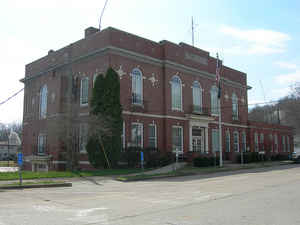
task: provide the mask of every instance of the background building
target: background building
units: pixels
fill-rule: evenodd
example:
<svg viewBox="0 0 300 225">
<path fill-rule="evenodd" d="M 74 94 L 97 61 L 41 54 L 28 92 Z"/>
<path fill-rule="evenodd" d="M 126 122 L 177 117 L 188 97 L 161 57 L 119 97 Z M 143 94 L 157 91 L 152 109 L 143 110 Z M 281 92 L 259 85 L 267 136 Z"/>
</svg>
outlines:
<svg viewBox="0 0 300 225">
<path fill-rule="evenodd" d="M 85 29 L 85 38 L 56 51 L 50 50 L 46 56 L 26 65 L 25 78 L 21 81 L 25 83 L 23 128 L 24 134 L 23 148 L 27 169 L 38 170 L 63 169 L 68 160 L 78 160 L 78 167 L 89 168 L 85 146 L 87 138 L 88 127 L 86 121 L 89 115 L 89 100 L 91 96 L 93 83 L 98 73 L 104 73 L 110 67 L 116 70 L 120 77 L 121 91 L 121 102 L 123 109 L 123 134 L 122 139 L 123 149 L 129 146 L 154 147 L 164 151 L 178 151 L 185 154 L 188 159 L 201 154 L 218 154 L 219 148 L 218 115 L 218 91 L 215 74 L 217 60 L 207 52 L 184 43 L 175 44 L 165 40 L 158 43 L 110 27 L 100 32 L 95 28 Z M 222 87 L 221 108 L 224 159 L 234 160 L 236 153 L 243 151 L 267 150 L 267 137 L 274 136 L 272 144 L 280 152 L 287 153 L 292 150 L 293 137 L 291 128 L 285 126 L 261 124 L 248 121 L 248 103 L 247 92 L 250 88 L 247 84 L 247 74 L 222 65 L 221 78 Z M 62 127 L 76 130 L 71 140 L 77 140 L 72 144 L 73 151 L 78 153 L 76 157 L 67 158 L 63 142 L 69 137 L 58 135 Z M 64 121 L 59 118 L 69 118 Z"/>
</svg>

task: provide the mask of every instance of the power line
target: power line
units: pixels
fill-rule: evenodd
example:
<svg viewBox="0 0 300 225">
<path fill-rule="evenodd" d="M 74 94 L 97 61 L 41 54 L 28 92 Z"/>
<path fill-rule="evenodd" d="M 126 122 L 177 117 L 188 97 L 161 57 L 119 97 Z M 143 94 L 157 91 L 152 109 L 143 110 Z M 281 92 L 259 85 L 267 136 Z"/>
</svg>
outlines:
<svg viewBox="0 0 300 225">
<path fill-rule="evenodd" d="M 21 89 L 17 92 L 15 93 L 11 96 L 5 100 L 1 102 L 0 101 L 0 106 L 4 104 L 16 96 L 24 90 L 24 88 Z"/>
</svg>

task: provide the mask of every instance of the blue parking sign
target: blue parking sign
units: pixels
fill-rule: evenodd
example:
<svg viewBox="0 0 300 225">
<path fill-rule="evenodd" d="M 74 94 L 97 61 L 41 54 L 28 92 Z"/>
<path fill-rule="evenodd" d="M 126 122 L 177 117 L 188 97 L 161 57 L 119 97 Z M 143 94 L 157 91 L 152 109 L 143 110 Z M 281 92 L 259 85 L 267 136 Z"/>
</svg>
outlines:
<svg viewBox="0 0 300 225">
<path fill-rule="evenodd" d="M 23 163 L 23 154 L 22 153 L 18 153 L 17 157 L 18 159 L 18 164 L 20 167 Z"/>
<path fill-rule="evenodd" d="M 142 150 L 141 152 L 141 159 L 142 163 L 144 160 L 144 156 Z"/>
</svg>

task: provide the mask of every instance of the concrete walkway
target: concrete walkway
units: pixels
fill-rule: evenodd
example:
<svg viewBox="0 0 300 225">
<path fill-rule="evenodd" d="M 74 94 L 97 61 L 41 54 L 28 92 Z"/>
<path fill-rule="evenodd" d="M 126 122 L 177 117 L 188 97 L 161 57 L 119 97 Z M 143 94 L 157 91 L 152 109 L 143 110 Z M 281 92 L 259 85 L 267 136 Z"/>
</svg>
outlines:
<svg viewBox="0 0 300 225">
<path fill-rule="evenodd" d="M 14 172 L 18 171 L 18 167 L 0 167 L 0 173 L 3 172 Z"/>
<path fill-rule="evenodd" d="M 160 168 L 145 172 L 144 174 L 152 175 L 153 174 L 162 174 L 171 172 L 175 170 L 175 169 L 179 169 L 183 167 L 188 163 L 185 162 L 178 162 L 177 164 L 175 163 L 165 166 Z"/>
</svg>

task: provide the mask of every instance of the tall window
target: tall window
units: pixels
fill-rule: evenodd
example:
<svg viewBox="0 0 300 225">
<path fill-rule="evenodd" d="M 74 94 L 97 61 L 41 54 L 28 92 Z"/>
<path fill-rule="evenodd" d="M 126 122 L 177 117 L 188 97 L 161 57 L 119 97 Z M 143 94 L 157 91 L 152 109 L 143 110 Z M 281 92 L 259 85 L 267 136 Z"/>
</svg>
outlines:
<svg viewBox="0 0 300 225">
<path fill-rule="evenodd" d="M 80 153 L 86 153 L 86 147 L 88 139 L 88 124 L 86 123 L 81 123 L 79 129 L 79 149 Z"/>
<path fill-rule="evenodd" d="M 278 137 L 276 133 L 274 136 L 275 152 L 278 152 Z"/>
<path fill-rule="evenodd" d="M 87 77 L 83 78 L 81 80 L 80 100 L 80 105 L 83 106 L 88 105 L 88 97 L 89 93 L 88 95 L 89 87 L 89 78 Z"/>
<path fill-rule="evenodd" d="M 183 128 L 180 126 L 173 126 L 172 129 L 172 151 L 174 152 L 178 151 L 179 152 L 183 152 L 183 130 L 182 132 Z"/>
<path fill-rule="evenodd" d="M 157 148 L 157 134 L 156 125 L 154 124 L 149 124 L 148 131 L 149 132 L 148 137 L 148 147 L 153 148 Z"/>
<path fill-rule="evenodd" d="M 259 150 L 258 136 L 258 135 L 255 131 L 254 136 L 254 140 L 255 148 L 255 152 L 258 152 Z"/>
<path fill-rule="evenodd" d="M 202 112 L 202 89 L 199 82 L 198 81 L 194 81 L 193 84 L 192 89 L 193 87 L 193 111 L 196 112 Z"/>
<path fill-rule="evenodd" d="M 230 152 L 230 131 L 228 130 L 226 130 L 226 137 L 225 141 L 226 145 L 226 152 Z"/>
<path fill-rule="evenodd" d="M 137 68 L 133 69 L 131 74 L 132 78 L 132 103 L 135 104 L 141 104 L 142 106 L 143 96 L 143 76 L 141 71 Z"/>
<path fill-rule="evenodd" d="M 142 149 L 143 145 L 143 124 L 141 123 L 132 123 L 131 128 L 131 145 L 135 147 L 141 147 Z"/>
<path fill-rule="evenodd" d="M 288 136 L 286 137 L 287 143 L 287 151 L 290 152 L 291 151 L 290 144 L 290 137 Z"/>
<path fill-rule="evenodd" d="M 44 85 L 40 90 L 40 103 L 39 107 L 40 111 L 40 119 L 42 119 L 46 118 L 47 110 L 47 85 Z"/>
<path fill-rule="evenodd" d="M 218 104 L 218 88 L 216 86 L 212 86 L 210 93 L 211 93 L 211 113 L 217 115 L 219 113 Z"/>
<path fill-rule="evenodd" d="M 182 110 L 182 83 L 179 77 L 174 75 L 171 81 L 171 86 L 172 110 Z"/>
<path fill-rule="evenodd" d="M 283 152 L 286 152 L 286 147 L 285 136 L 282 136 L 282 148 Z"/>
<path fill-rule="evenodd" d="M 39 134 L 38 139 L 38 154 L 42 155 L 46 153 L 46 135 L 44 134 Z"/>
<path fill-rule="evenodd" d="M 236 131 L 233 133 L 234 145 L 234 150 L 235 152 L 239 152 L 239 133 L 240 132 Z"/>
<path fill-rule="evenodd" d="M 217 152 L 221 149 L 218 148 L 220 148 L 219 141 L 219 130 L 217 129 L 212 129 L 212 150 L 213 152 Z"/>
<path fill-rule="evenodd" d="M 273 152 L 274 151 L 273 146 L 273 138 L 272 134 L 269 134 L 269 141 L 270 151 Z"/>
<path fill-rule="evenodd" d="M 123 151 L 124 150 L 126 146 L 125 145 L 125 121 L 123 121 L 122 132 L 121 138 L 122 148 L 121 150 Z"/>
<path fill-rule="evenodd" d="M 242 133 L 242 151 L 245 152 L 247 151 L 246 134 L 244 130 Z"/>
<path fill-rule="evenodd" d="M 233 93 L 232 96 L 232 119 L 234 120 L 238 120 L 238 99 L 235 93 Z"/>
<path fill-rule="evenodd" d="M 262 132 L 260 135 L 260 145 L 261 151 L 264 151 L 264 135 Z"/>
</svg>

